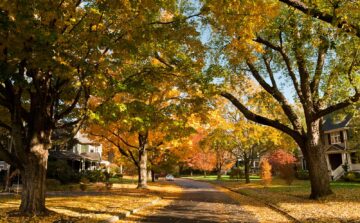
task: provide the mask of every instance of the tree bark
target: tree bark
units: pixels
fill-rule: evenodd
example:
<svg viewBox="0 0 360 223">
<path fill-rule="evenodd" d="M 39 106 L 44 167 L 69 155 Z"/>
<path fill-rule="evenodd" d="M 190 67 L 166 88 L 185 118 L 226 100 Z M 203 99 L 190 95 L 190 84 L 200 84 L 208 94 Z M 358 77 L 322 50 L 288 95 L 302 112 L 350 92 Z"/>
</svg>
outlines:
<svg viewBox="0 0 360 223">
<path fill-rule="evenodd" d="M 217 180 L 220 180 L 221 178 L 221 168 L 219 168 L 217 172 Z"/>
<path fill-rule="evenodd" d="M 45 205 L 45 198 L 46 186 L 45 186 L 47 166 L 48 155 L 48 151 L 45 145 L 38 144 L 29 149 L 32 151 L 36 151 L 36 154 L 29 154 L 24 161 L 23 168 L 20 170 L 22 182 L 22 188 L 20 209 L 20 213 L 27 215 L 41 215 L 47 212 Z"/>
<path fill-rule="evenodd" d="M 330 188 L 330 178 L 327 165 L 326 158 L 326 154 L 324 150 L 324 147 L 321 140 L 320 127 L 320 120 L 315 121 L 307 123 L 308 129 L 306 140 L 305 144 L 301 148 L 309 169 L 309 175 L 311 183 L 311 190 L 310 199 L 317 199 L 321 197 L 329 195 L 333 193 Z"/>
<path fill-rule="evenodd" d="M 155 182 L 155 173 L 152 169 L 151 171 L 151 176 L 152 182 Z"/>
<path fill-rule="evenodd" d="M 137 188 L 143 189 L 141 188 L 147 188 L 147 152 L 146 148 L 147 144 L 147 133 L 143 134 L 139 134 L 139 158 L 138 177 L 138 184 Z"/>
<path fill-rule="evenodd" d="M 142 150 L 140 151 L 139 152 L 139 159 L 138 176 L 138 184 L 137 188 L 147 188 L 147 154 L 146 150 Z"/>
<path fill-rule="evenodd" d="M 245 183 L 250 183 L 249 169 L 250 159 L 247 157 L 245 157 L 244 160 L 244 171 L 245 179 Z"/>
</svg>

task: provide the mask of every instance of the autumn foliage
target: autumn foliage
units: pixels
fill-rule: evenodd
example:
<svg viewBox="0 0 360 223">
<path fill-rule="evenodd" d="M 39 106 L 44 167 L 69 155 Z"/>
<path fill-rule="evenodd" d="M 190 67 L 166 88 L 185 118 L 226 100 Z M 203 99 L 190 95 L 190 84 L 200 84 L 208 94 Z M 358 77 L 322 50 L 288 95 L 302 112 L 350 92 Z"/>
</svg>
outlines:
<svg viewBox="0 0 360 223">
<path fill-rule="evenodd" d="M 296 159 L 293 155 L 286 151 L 279 149 L 280 150 L 276 150 L 270 154 L 269 158 L 269 162 L 272 166 L 274 171 L 279 173 L 281 178 L 285 180 L 287 184 L 289 184 L 290 185 L 293 181 L 295 177 L 295 171 L 294 167 L 295 165 Z"/>
<path fill-rule="evenodd" d="M 260 174 L 262 180 L 265 186 L 270 185 L 272 181 L 272 175 L 271 171 L 272 167 L 267 158 L 263 158 L 261 161 L 260 166 L 261 173 Z"/>
</svg>

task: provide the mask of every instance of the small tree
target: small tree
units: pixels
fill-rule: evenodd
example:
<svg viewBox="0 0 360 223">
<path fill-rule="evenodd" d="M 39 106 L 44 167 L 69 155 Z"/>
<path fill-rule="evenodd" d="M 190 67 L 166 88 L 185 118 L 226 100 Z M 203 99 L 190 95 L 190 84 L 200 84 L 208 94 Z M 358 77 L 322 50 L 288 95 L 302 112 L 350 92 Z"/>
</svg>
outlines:
<svg viewBox="0 0 360 223">
<path fill-rule="evenodd" d="M 266 186 L 270 185 L 272 180 L 272 176 L 271 171 L 272 167 L 267 158 L 263 158 L 261 161 L 260 166 L 261 174 L 261 178 L 265 186 Z"/>
<path fill-rule="evenodd" d="M 296 158 L 290 153 L 286 151 L 279 149 L 271 153 L 269 157 L 269 161 L 274 171 L 279 173 L 281 178 L 285 180 L 288 185 L 291 185 L 295 177 L 295 172 L 294 165 L 295 167 Z"/>
</svg>

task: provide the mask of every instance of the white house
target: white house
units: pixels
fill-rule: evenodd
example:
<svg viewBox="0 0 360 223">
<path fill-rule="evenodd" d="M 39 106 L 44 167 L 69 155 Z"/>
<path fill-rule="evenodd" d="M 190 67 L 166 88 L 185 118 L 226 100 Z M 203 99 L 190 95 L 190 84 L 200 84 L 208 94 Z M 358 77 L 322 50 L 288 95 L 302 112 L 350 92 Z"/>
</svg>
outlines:
<svg viewBox="0 0 360 223">
<path fill-rule="evenodd" d="M 345 174 L 345 170 L 350 171 L 360 172 L 360 160 L 359 156 L 360 146 L 358 137 L 355 133 L 358 128 L 351 115 L 346 116 L 341 118 L 335 118 L 334 116 L 330 116 L 325 119 L 322 125 L 322 140 L 325 147 L 326 153 L 326 159 L 328 166 L 329 175 L 332 180 L 336 180 Z M 307 169 L 305 160 L 302 160 L 303 169 Z"/>
<path fill-rule="evenodd" d="M 79 131 L 75 136 L 71 144 L 70 149 L 67 145 L 64 149 L 55 149 L 51 150 L 49 154 L 50 154 L 49 159 L 54 160 L 67 160 L 68 165 L 74 169 L 78 171 L 90 170 L 94 170 L 99 169 L 102 161 L 102 145 L 90 139 L 84 134 Z"/>
</svg>

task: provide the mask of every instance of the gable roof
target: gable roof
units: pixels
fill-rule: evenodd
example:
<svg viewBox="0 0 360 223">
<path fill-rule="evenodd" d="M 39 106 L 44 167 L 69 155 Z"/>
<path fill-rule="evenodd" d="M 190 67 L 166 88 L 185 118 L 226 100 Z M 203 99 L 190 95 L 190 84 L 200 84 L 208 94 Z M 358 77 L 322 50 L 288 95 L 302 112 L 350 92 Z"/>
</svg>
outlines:
<svg viewBox="0 0 360 223">
<path fill-rule="evenodd" d="M 333 152 L 346 150 L 344 149 L 346 148 L 338 144 L 333 144 L 329 146 L 326 150 L 326 152 Z"/>
<path fill-rule="evenodd" d="M 95 142 L 90 139 L 83 133 L 79 131 L 75 136 L 76 137 L 74 137 L 78 144 L 87 145 L 100 146 L 100 143 Z"/>
<path fill-rule="evenodd" d="M 321 130 L 325 131 L 329 131 L 337 129 L 339 129 L 347 127 L 350 121 L 351 121 L 352 115 L 348 115 L 341 121 L 334 121 L 333 116 L 328 116 L 323 123 L 321 127 Z"/>
</svg>

